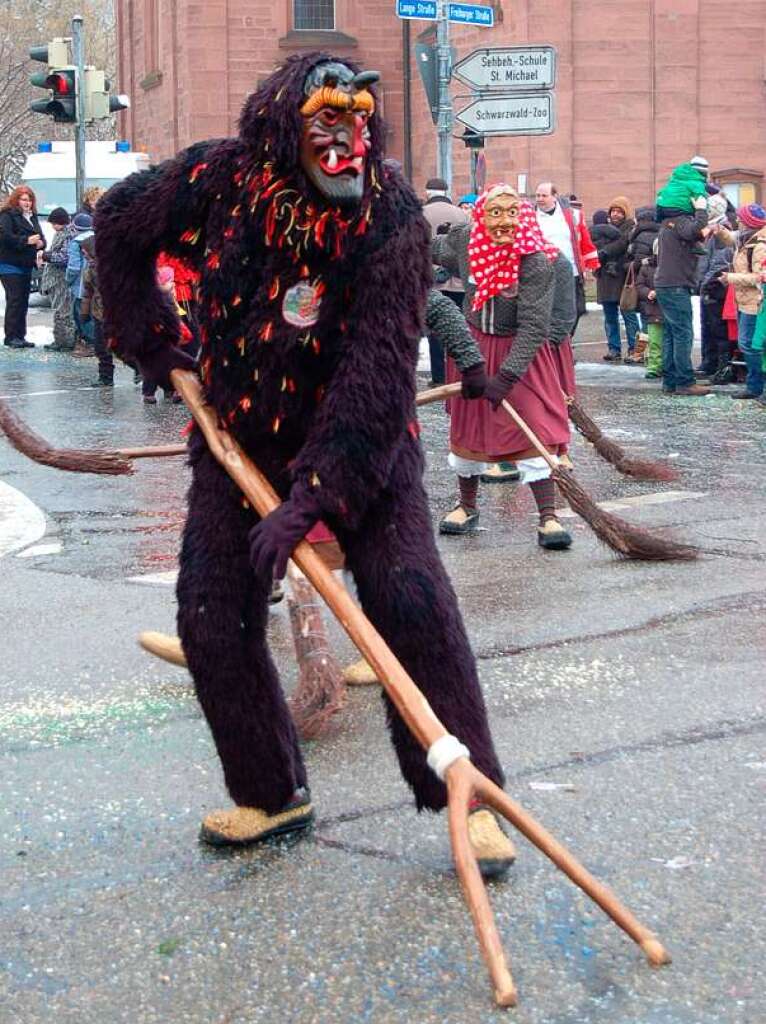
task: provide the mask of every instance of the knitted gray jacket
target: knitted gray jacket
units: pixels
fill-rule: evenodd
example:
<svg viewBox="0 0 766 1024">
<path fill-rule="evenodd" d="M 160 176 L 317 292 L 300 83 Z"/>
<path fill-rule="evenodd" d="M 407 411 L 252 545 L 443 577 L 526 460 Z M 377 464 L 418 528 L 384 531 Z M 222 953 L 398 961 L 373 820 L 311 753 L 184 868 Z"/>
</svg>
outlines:
<svg viewBox="0 0 766 1024">
<path fill-rule="evenodd" d="M 428 293 L 425 320 L 427 333 L 441 343 L 461 372 L 485 361 L 467 325 L 465 318 L 453 300 L 433 287 Z"/>
<path fill-rule="evenodd" d="M 473 311 L 472 305 L 476 287 L 470 276 L 468 257 L 469 225 L 457 225 L 447 235 L 437 236 L 432 243 L 433 262 L 460 276 L 465 288 L 464 310 L 467 321 L 482 332 L 500 336 L 514 335 L 514 346 L 501 367 L 501 372 L 516 379 L 523 377 L 536 352 L 548 337 L 554 289 L 554 273 L 552 265 L 544 253 L 533 253 L 522 257 L 517 294 L 511 297 L 499 295 L 487 301 L 479 311 Z"/>
<path fill-rule="evenodd" d="M 554 284 L 548 340 L 553 344 L 558 346 L 565 338 L 570 336 L 577 318 L 575 296 L 574 276 L 571 264 L 567 258 L 560 253 L 552 263 L 554 275 Z"/>
</svg>

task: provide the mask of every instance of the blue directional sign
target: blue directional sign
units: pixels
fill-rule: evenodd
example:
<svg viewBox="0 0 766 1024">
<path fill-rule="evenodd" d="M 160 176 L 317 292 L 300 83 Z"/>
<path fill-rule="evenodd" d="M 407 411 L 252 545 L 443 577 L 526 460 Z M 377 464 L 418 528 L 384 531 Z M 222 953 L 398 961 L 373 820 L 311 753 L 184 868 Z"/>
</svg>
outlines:
<svg viewBox="0 0 766 1024">
<path fill-rule="evenodd" d="M 448 3 L 448 20 L 453 23 L 489 27 L 494 26 L 494 11 L 492 7 L 481 5 L 465 3 Z"/>
<path fill-rule="evenodd" d="M 437 20 L 437 0 L 397 0 L 397 6 L 396 13 L 399 18 L 408 19 Z"/>
</svg>

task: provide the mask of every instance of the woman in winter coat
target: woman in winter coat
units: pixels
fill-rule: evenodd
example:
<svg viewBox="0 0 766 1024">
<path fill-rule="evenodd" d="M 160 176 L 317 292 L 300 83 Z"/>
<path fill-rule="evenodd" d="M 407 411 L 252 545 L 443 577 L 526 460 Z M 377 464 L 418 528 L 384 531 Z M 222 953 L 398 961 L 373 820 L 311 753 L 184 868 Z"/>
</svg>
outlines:
<svg viewBox="0 0 766 1024">
<path fill-rule="evenodd" d="M 55 351 L 72 351 L 75 345 L 74 322 L 72 312 L 72 299 L 70 289 L 66 282 L 66 271 L 68 259 L 68 245 L 77 232 L 67 211 L 59 206 L 48 215 L 48 222 L 54 230 L 54 237 L 49 250 L 43 253 L 44 266 L 41 291 L 49 297 L 53 314 L 53 326 L 54 342 L 45 348 Z"/>
<path fill-rule="evenodd" d="M 35 195 L 29 187 L 22 185 L 14 189 L 0 209 L 0 278 L 5 294 L 6 304 L 4 321 L 6 346 L 19 349 L 33 347 L 26 339 L 27 317 L 32 271 L 37 262 L 37 255 L 46 248 L 41 226 L 37 216 Z"/>
<path fill-rule="evenodd" d="M 637 208 L 635 217 L 636 223 L 629 240 L 628 253 L 636 274 L 638 274 L 643 261 L 652 256 L 654 243 L 658 236 L 660 225 L 656 217 L 656 208 L 651 206 Z"/>
<path fill-rule="evenodd" d="M 766 267 L 766 210 L 757 203 L 740 207 L 737 214 L 741 228 L 739 234 L 738 247 L 734 255 L 732 272 L 721 274 L 722 283 L 734 285 L 738 312 L 738 346 L 743 355 L 747 368 L 745 390 L 731 396 L 738 399 L 755 399 L 760 397 L 764 390 L 764 379 L 761 352 L 753 348 L 753 340 L 758 312 L 762 301 L 761 273 Z"/>
<path fill-rule="evenodd" d="M 618 231 L 600 245 L 596 241 L 601 269 L 597 273 L 597 300 L 602 306 L 608 351 L 603 358 L 605 362 L 622 362 L 622 350 L 619 321 L 620 312 L 619 303 L 629 264 L 628 247 L 635 224 L 632 206 L 625 197 L 618 196 L 611 201 L 607 213 L 608 224 Z M 635 312 L 622 313 L 628 347 L 627 363 L 639 361 L 634 355 L 638 326 L 638 318 Z"/>
</svg>

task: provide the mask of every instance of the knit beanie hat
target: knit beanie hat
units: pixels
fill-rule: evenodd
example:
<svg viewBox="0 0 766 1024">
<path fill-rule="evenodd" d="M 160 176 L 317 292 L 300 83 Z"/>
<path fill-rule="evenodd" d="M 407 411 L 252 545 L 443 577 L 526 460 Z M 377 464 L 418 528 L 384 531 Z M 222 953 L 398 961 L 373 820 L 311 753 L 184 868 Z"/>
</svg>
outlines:
<svg viewBox="0 0 766 1024">
<path fill-rule="evenodd" d="M 92 226 L 92 218 L 88 213 L 80 212 L 75 215 L 72 222 L 75 228 L 79 231 L 91 230 Z"/>
<path fill-rule="evenodd" d="M 68 225 L 70 222 L 70 216 L 67 210 L 62 207 L 55 208 L 49 213 L 48 218 L 49 223 L 57 225 Z"/>
<path fill-rule="evenodd" d="M 623 196 L 618 196 L 610 201 L 608 209 L 609 213 L 614 207 L 622 210 L 626 219 L 631 219 L 633 216 L 633 207 L 629 200 Z"/>
<path fill-rule="evenodd" d="M 608 212 L 603 209 L 598 209 L 593 212 L 592 223 L 595 225 L 603 225 L 608 223 Z"/>
<path fill-rule="evenodd" d="M 737 217 L 744 226 L 750 229 L 757 230 L 766 227 L 766 210 L 759 204 L 754 203 L 741 206 L 737 211 Z"/>
<path fill-rule="evenodd" d="M 709 163 L 707 159 L 699 155 L 694 155 L 689 162 L 690 164 L 706 176 L 709 171 Z"/>
<path fill-rule="evenodd" d="M 708 197 L 708 224 L 713 225 L 722 223 L 726 218 L 728 206 L 726 197 L 724 193 L 719 192 Z"/>
</svg>

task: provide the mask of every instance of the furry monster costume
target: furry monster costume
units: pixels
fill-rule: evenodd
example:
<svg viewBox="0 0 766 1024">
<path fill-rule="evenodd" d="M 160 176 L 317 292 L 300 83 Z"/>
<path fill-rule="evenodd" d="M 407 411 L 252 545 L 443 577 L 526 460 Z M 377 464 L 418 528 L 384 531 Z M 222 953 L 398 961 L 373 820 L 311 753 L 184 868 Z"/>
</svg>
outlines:
<svg viewBox="0 0 766 1024">
<path fill-rule="evenodd" d="M 229 792 L 238 805 L 276 813 L 307 783 L 302 756 L 265 638 L 268 594 L 280 536 L 289 535 L 288 551 L 320 517 L 335 531 L 355 579 L 363 609 L 421 688 L 445 727 L 469 747 L 474 763 L 494 781 L 502 782 L 473 660 L 452 589 L 436 551 L 422 478 L 423 462 L 414 414 L 415 368 L 431 265 L 428 233 L 416 197 L 397 172 L 382 163 L 382 129 L 368 85 L 377 77 L 320 54 L 292 57 L 249 98 L 241 115 L 239 137 L 194 145 L 169 162 L 120 182 L 99 202 L 96 234 L 107 330 L 119 351 L 136 359 L 147 377 L 161 384 L 173 367 L 187 365 L 177 343 L 178 325 L 155 285 L 154 259 L 159 251 L 187 259 L 200 269 L 200 369 L 208 400 L 285 500 L 282 506 L 261 522 L 210 453 L 198 431 L 190 439 L 193 477 L 177 587 L 179 631 L 199 698 L 217 746 Z M 425 755 L 389 702 L 388 720 L 403 774 L 414 791 L 418 807 L 442 808 L 447 790 L 426 765 Z"/>
</svg>

